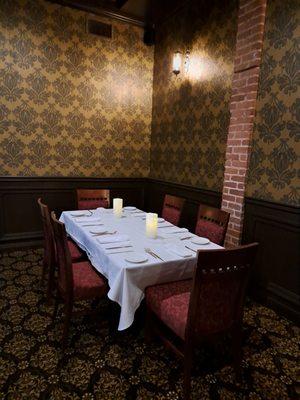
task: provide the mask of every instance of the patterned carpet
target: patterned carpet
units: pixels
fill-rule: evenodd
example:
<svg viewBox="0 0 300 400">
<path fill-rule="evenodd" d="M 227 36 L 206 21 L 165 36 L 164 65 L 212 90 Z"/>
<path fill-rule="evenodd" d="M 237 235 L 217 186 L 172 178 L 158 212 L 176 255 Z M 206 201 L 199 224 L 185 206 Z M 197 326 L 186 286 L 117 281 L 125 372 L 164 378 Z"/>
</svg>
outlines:
<svg viewBox="0 0 300 400">
<path fill-rule="evenodd" d="M 59 319 L 54 325 L 51 320 L 52 307 L 45 305 L 43 291 L 39 285 L 42 254 L 42 250 L 29 250 L 3 254 L 0 259 L 0 399 L 51 399 L 116 400 L 123 399 L 180 400 L 182 394 L 181 390 L 182 384 L 181 365 L 177 358 L 165 350 L 159 343 L 146 344 L 143 335 L 131 332 L 120 335 L 109 335 L 107 320 L 108 305 L 106 301 L 99 305 L 99 319 L 85 317 L 73 321 L 71 332 L 71 343 L 66 353 L 62 354 L 58 346 L 61 330 Z M 197 366 L 193 379 L 193 399 L 249 399 L 253 400 L 264 399 L 272 400 L 297 399 L 300 393 L 299 387 L 296 382 L 299 375 L 299 343 L 300 329 L 265 307 L 252 303 L 247 305 L 245 316 L 243 377 L 241 383 L 236 382 L 232 369 L 228 364 L 229 358 L 226 343 L 218 349 L 202 349 L 197 356 Z"/>
</svg>

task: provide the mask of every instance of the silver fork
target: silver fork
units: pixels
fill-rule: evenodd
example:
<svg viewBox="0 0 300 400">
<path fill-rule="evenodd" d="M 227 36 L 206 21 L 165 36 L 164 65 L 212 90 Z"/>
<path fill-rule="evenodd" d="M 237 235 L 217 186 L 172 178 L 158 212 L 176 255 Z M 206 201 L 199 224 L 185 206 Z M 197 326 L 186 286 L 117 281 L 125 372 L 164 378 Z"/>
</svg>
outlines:
<svg viewBox="0 0 300 400">
<path fill-rule="evenodd" d="M 153 257 L 162 261 L 164 261 L 162 258 L 155 253 L 149 248 L 145 248 L 145 252 L 148 253 L 148 254 L 153 256 Z"/>
<path fill-rule="evenodd" d="M 194 252 L 195 253 L 197 253 L 197 251 L 187 246 L 184 247 Z"/>
</svg>

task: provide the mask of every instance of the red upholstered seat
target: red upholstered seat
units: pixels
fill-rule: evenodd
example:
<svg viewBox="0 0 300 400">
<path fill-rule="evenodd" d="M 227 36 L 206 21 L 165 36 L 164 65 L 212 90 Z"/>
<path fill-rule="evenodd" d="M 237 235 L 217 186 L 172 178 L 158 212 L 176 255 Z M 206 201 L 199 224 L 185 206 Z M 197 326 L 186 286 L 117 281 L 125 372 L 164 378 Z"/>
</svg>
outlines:
<svg viewBox="0 0 300 400">
<path fill-rule="evenodd" d="M 103 277 L 96 272 L 88 261 L 80 262 L 72 265 L 73 273 L 73 290 L 75 300 L 86 299 L 94 298 L 103 296 L 107 290 L 107 285 Z"/>
<path fill-rule="evenodd" d="M 146 290 L 146 305 L 171 329 L 180 337 L 184 340 L 189 305 L 190 295 L 192 284 L 192 280 L 184 280 L 148 287 Z"/>
<path fill-rule="evenodd" d="M 146 289 L 147 318 L 146 323 L 146 335 L 149 339 L 152 333 L 162 337 L 166 344 L 184 358 L 184 399 L 190 399 L 192 365 L 195 346 L 205 340 L 213 341 L 226 334 L 230 333 L 234 358 L 234 365 L 236 372 L 240 372 L 241 358 L 243 307 L 247 283 L 258 246 L 257 242 L 249 245 L 237 247 L 233 249 L 202 250 L 198 255 L 197 266 L 192 280 L 178 281 L 150 287 Z M 175 340 L 168 330 L 162 329 L 162 324 L 166 326 L 183 341 Z"/>
<path fill-rule="evenodd" d="M 76 262 L 76 261 L 84 258 L 84 254 L 79 248 L 72 240 L 73 239 L 68 238 L 68 241 L 67 241 L 72 261 L 72 262 Z"/>
<path fill-rule="evenodd" d="M 95 208 L 101 207 L 108 208 L 109 206 L 109 204 L 107 200 L 97 199 L 91 199 L 89 200 L 79 200 L 78 203 L 78 209 L 80 210 L 97 209 Z"/>
<path fill-rule="evenodd" d="M 215 223 L 214 222 L 203 219 L 198 219 L 195 231 L 196 235 L 208 238 L 211 241 L 222 246 L 224 237 L 224 232 L 225 228 L 222 226 Z"/>
<path fill-rule="evenodd" d="M 178 209 L 174 207 L 165 206 L 162 212 L 162 217 L 167 221 L 173 224 L 174 225 L 178 225 L 180 218 L 181 214 L 181 210 Z"/>
</svg>

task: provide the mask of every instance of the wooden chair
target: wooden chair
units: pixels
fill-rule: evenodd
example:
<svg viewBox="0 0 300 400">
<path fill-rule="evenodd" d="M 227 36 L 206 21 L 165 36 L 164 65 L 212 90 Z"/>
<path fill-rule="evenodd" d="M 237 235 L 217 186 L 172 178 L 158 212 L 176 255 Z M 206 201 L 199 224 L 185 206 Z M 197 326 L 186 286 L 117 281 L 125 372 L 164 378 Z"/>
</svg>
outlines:
<svg viewBox="0 0 300 400">
<path fill-rule="evenodd" d="M 165 195 L 162 213 L 162 217 L 167 221 L 175 225 L 178 225 L 179 223 L 183 208 L 185 201 L 185 199 L 178 197 L 169 195 Z"/>
<path fill-rule="evenodd" d="M 190 389 L 192 358 L 195 346 L 200 343 L 217 339 L 228 333 L 231 334 L 235 372 L 239 372 L 241 360 L 241 344 L 244 298 L 250 270 L 253 264 L 258 244 L 254 243 L 233 249 L 207 250 L 198 252 L 198 261 L 193 280 L 178 281 L 154 286 L 146 288 L 146 300 L 147 310 L 146 331 L 147 337 L 151 332 L 156 332 L 171 349 L 184 359 L 184 400 L 190 399 Z"/>
<path fill-rule="evenodd" d="M 95 209 L 99 207 L 109 208 L 110 204 L 110 191 L 106 189 L 96 189 L 98 190 L 90 189 L 77 189 L 77 195 L 78 209 L 81 210 Z"/>
<path fill-rule="evenodd" d="M 40 209 L 42 221 L 44 238 L 44 252 L 43 259 L 42 276 L 41 280 L 43 284 L 47 272 L 48 274 L 47 291 L 46 295 L 47 297 L 47 301 L 49 301 L 53 290 L 54 281 L 56 266 L 56 252 L 53 233 L 53 230 L 50 217 L 49 209 L 47 205 L 43 203 L 41 198 L 37 200 Z M 68 238 L 67 243 L 71 256 L 73 262 L 82 261 L 85 257 L 85 255 L 74 242 Z"/>
<path fill-rule="evenodd" d="M 197 222 L 195 230 L 196 235 L 206 237 L 211 241 L 222 246 L 223 246 L 227 230 L 230 214 L 220 209 L 201 204 L 199 207 L 198 212 Z"/>
<path fill-rule="evenodd" d="M 74 263 L 72 261 L 68 245 L 65 225 L 57 220 L 54 211 L 51 215 L 55 241 L 57 252 L 58 271 L 57 288 L 57 293 L 53 316 L 54 321 L 56 317 L 58 308 L 59 300 L 62 300 L 64 304 L 64 315 L 65 313 L 62 341 L 63 348 L 65 348 L 67 343 L 70 322 L 72 315 L 76 315 L 73 312 L 74 301 L 91 300 L 100 298 L 107 294 L 108 290 L 107 282 L 103 276 L 95 271 L 89 261 Z M 76 312 L 77 315 L 82 314 L 82 312 Z"/>
</svg>

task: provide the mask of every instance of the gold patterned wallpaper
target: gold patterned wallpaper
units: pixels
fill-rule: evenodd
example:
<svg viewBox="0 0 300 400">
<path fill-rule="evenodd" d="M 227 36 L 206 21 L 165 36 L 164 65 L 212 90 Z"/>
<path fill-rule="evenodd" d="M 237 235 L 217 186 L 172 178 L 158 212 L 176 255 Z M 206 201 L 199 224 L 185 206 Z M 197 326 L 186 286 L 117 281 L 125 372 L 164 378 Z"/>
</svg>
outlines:
<svg viewBox="0 0 300 400">
<path fill-rule="evenodd" d="M 300 71 L 300 54 L 299 50 L 300 26 L 300 5 L 298 0 L 269 0 L 267 10 L 262 64 L 256 113 L 252 152 L 246 194 L 251 197 L 292 205 L 300 205 Z"/>
<path fill-rule="evenodd" d="M 192 0 L 185 7 L 159 27 L 156 39 L 154 63 L 152 137 L 151 166 L 151 177 L 218 191 L 222 190 L 223 177 L 227 131 L 230 117 L 229 106 L 237 24 L 238 1 L 232 0 L 226 0 L 217 2 L 202 0 Z M 189 71 L 175 76 L 171 71 L 171 67 L 173 53 L 178 50 L 184 52 L 190 49 L 190 64 Z"/>
<path fill-rule="evenodd" d="M 113 40 L 85 34 L 86 14 L 40 0 L 0 0 L 0 176 L 93 176 L 102 177 L 125 176 L 145 176 L 149 175 L 152 96 L 153 48 L 145 46 L 142 40 L 143 32 L 140 28 L 113 21 Z"/>
</svg>

